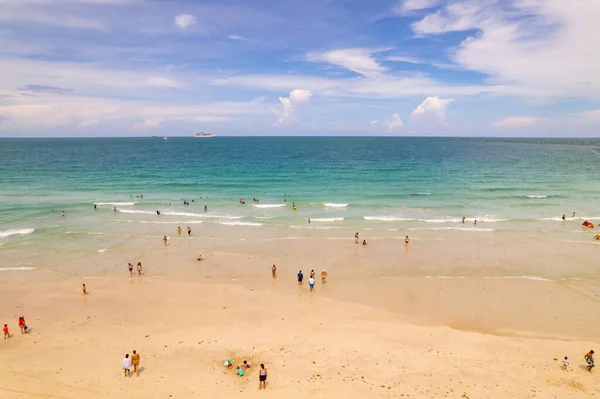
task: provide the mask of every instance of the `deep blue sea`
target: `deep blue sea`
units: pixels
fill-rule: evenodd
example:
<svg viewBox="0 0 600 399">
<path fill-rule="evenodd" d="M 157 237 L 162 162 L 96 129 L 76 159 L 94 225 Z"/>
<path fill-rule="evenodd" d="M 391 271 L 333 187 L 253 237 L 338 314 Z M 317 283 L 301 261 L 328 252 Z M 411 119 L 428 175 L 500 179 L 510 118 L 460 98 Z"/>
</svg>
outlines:
<svg viewBox="0 0 600 399">
<path fill-rule="evenodd" d="M 566 213 L 567 221 L 578 227 L 584 218 L 600 223 L 600 140 L 429 138 L 238 138 L 216 137 L 212 138 L 116 138 L 94 139 L 0 139 L 0 245 L 29 236 L 57 235 L 62 210 L 73 224 L 76 219 L 89 228 L 94 222 L 89 215 L 106 215 L 105 221 L 117 229 L 126 221 L 133 223 L 157 223 L 156 209 L 161 212 L 159 223 L 213 223 L 244 228 L 302 228 L 329 229 L 350 228 L 396 230 L 410 229 L 467 230 L 490 232 L 505 230 L 550 229 L 562 223 L 561 216 Z"/>
</svg>

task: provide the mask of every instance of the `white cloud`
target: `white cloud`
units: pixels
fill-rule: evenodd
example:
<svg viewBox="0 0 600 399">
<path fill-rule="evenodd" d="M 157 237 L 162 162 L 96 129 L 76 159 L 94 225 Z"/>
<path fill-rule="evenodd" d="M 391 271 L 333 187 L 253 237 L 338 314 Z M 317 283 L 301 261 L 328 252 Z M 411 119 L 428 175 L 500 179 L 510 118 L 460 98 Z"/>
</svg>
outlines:
<svg viewBox="0 0 600 399">
<path fill-rule="evenodd" d="M 499 1 L 477 0 L 452 1 L 442 9 L 430 14 L 411 26 L 418 35 L 443 34 L 449 32 L 476 30 L 476 34 L 463 41 L 451 54 L 452 60 L 464 69 L 481 73 L 489 76 L 489 83 L 518 85 L 522 92 L 535 96 L 546 97 L 600 97 L 600 60 L 597 41 L 597 22 L 600 18 L 600 2 L 585 0 L 513 0 Z"/>
<path fill-rule="evenodd" d="M 140 129 L 152 129 L 158 127 L 158 125 L 164 120 L 161 118 L 148 118 L 143 121 L 143 123 L 137 124 L 133 127 Z"/>
<path fill-rule="evenodd" d="M 422 117 L 431 116 L 435 118 L 439 123 L 445 123 L 445 110 L 448 104 L 455 100 L 451 98 L 445 99 L 438 98 L 437 96 L 427 97 L 410 115 L 414 118 L 418 118 Z"/>
<path fill-rule="evenodd" d="M 231 40 L 244 41 L 250 41 L 252 40 L 243 36 L 237 35 L 231 34 L 233 35 L 229 35 L 227 38 Z"/>
<path fill-rule="evenodd" d="M 574 113 L 569 114 L 569 117 L 573 118 L 573 121 L 581 123 L 596 123 L 600 122 L 600 109 L 595 109 L 597 110 L 592 110 Z"/>
<path fill-rule="evenodd" d="M 395 62 L 399 62 L 415 64 L 421 64 L 425 63 L 425 62 L 413 57 L 405 56 L 389 56 L 385 58 L 386 61 Z"/>
<path fill-rule="evenodd" d="M 509 128 L 528 127 L 538 123 L 543 120 L 542 118 L 532 117 L 505 117 L 501 119 L 492 123 L 493 127 L 505 128 Z"/>
<path fill-rule="evenodd" d="M 147 79 L 148 84 L 152 86 L 162 87 L 175 88 L 183 88 L 187 87 L 183 83 L 176 80 L 163 77 L 151 77 Z"/>
<path fill-rule="evenodd" d="M 369 123 L 372 125 L 377 125 L 378 123 L 378 121 L 376 120 L 374 120 Z"/>
<path fill-rule="evenodd" d="M 401 121 L 398 113 L 392 115 L 392 120 L 386 122 L 387 129 L 390 131 L 394 131 L 399 130 L 403 127 L 403 122 Z"/>
<path fill-rule="evenodd" d="M 277 127 L 292 125 L 299 122 L 299 114 L 303 108 L 310 102 L 312 95 L 310 90 L 296 89 L 290 92 L 289 97 L 279 97 L 280 108 L 272 107 L 272 112 L 277 118 L 273 125 Z"/>
<path fill-rule="evenodd" d="M 175 23 L 175 25 L 179 27 L 180 29 L 185 30 L 192 25 L 195 24 L 196 20 L 195 16 L 190 14 L 180 14 L 174 17 Z"/>
<path fill-rule="evenodd" d="M 386 70 L 372 57 L 372 53 L 370 50 L 361 48 L 350 48 L 348 49 L 340 49 L 322 53 L 308 53 L 306 56 L 306 60 L 314 62 L 324 62 L 344 68 L 364 76 L 371 76 L 383 73 Z"/>
<path fill-rule="evenodd" d="M 415 11 L 422 10 L 434 7 L 440 4 L 444 0 L 403 0 L 395 9 L 395 11 L 401 14 L 405 14 L 411 11 Z"/>
</svg>

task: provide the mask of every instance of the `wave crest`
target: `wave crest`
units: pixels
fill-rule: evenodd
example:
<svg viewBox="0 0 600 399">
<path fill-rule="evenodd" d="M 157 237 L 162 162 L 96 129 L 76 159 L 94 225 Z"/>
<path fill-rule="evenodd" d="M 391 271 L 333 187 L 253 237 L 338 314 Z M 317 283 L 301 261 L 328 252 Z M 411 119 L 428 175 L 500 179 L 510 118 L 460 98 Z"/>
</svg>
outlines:
<svg viewBox="0 0 600 399">
<path fill-rule="evenodd" d="M 0 231 L 0 238 L 16 235 L 27 235 L 32 233 L 36 230 L 33 228 L 28 228 L 24 229 L 13 229 L 4 231 Z"/>
</svg>

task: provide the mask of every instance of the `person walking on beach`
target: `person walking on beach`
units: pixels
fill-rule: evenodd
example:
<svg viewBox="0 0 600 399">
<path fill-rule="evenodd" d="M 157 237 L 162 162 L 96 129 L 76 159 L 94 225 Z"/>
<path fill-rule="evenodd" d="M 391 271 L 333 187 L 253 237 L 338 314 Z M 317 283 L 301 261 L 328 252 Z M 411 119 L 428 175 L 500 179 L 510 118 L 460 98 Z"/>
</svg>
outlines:
<svg viewBox="0 0 600 399">
<path fill-rule="evenodd" d="M 562 364 L 562 368 L 565 372 L 568 368 L 569 364 L 568 358 L 569 357 L 565 356 L 563 361 Z"/>
<path fill-rule="evenodd" d="M 188 226 L 187 228 L 188 236 L 191 236 L 191 231 L 192 231 L 191 227 Z"/>
<path fill-rule="evenodd" d="M 138 261 L 137 266 L 138 275 L 141 276 L 142 272 L 142 265 L 140 261 L 139 263 Z"/>
<path fill-rule="evenodd" d="M 87 294 L 87 289 L 85 284 L 82 284 L 82 289 L 83 295 L 87 295 L 88 293 Z"/>
<path fill-rule="evenodd" d="M 166 235 L 164 235 L 163 240 L 164 245 L 166 248 L 168 240 L 168 239 Z"/>
<path fill-rule="evenodd" d="M 276 278 L 277 270 L 277 268 L 275 264 L 273 264 L 272 269 L 272 277 L 275 278 Z"/>
<path fill-rule="evenodd" d="M 204 211 L 207 212 L 207 207 L 205 204 Z"/>
<path fill-rule="evenodd" d="M 407 236 L 409 235 L 405 236 L 405 241 L 404 239 L 405 243 L 406 248 L 409 244 L 409 236 Z"/>
<path fill-rule="evenodd" d="M 177 227 L 177 232 L 179 236 L 181 236 L 182 230 L 180 226 Z"/>
<path fill-rule="evenodd" d="M 327 279 L 327 272 L 324 268 L 323 270 L 322 268 L 321 275 L 322 284 L 325 284 Z"/>
<path fill-rule="evenodd" d="M 128 264 L 128 268 L 130 275 L 130 277 L 132 277 L 133 265 L 133 264 L 129 262 Z"/>
<path fill-rule="evenodd" d="M 133 350 L 133 354 L 131 358 L 132 366 L 133 364 L 134 371 L 136 374 L 136 376 L 139 376 L 139 371 L 140 355 L 136 353 L 136 350 Z"/>
<path fill-rule="evenodd" d="M 595 366 L 593 357 L 594 351 L 592 350 L 589 351 L 584 357 L 588 365 L 587 366 L 588 371 L 591 372 L 592 368 L 596 367 Z"/>
<path fill-rule="evenodd" d="M 259 375 L 259 389 L 266 389 L 267 370 L 264 365 L 265 364 L 260 364 Z"/>
<path fill-rule="evenodd" d="M 310 277 L 309 280 L 309 287 L 311 292 L 314 291 L 314 287 L 315 281 L 313 277 Z"/>
<path fill-rule="evenodd" d="M 301 270 L 300 269 L 297 275 L 298 284 L 301 285 L 303 282 L 303 274 Z"/>
<path fill-rule="evenodd" d="M 316 274 L 314 270 L 310 270 L 312 271 L 310 272 L 309 277 L 314 279 Z"/>
<path fill-rule="evenodd" d="M 4 335 L 4 339 L 10 338 L 9 330 L 7 324 L 4 324 L 3 331 Z"/>
<path fill-rule="evenodd" d="M 27 333 L 28 332 L 28 328 L 25 321 L 24 316 L 20 316 L 18 320 L 19 327 L 21 332 L 21 334 Z"/>
<path fill-rule="evenodd" d="M 124 371 L 124 376 L 126 377 L 130 377 L 131 375 L 130 369 L 131 369 L 132 362 L 130 356 L 129 358 L 129 354 L 126 354 L 125 357 L 122 362 L 122 366 Z"/>
<path fill-rule="evenodd" d="M 355 244 L 359 244 L 359 234 L 360 233 L 356 232 L 354 237 L 355 239 Z"/>
</svg>

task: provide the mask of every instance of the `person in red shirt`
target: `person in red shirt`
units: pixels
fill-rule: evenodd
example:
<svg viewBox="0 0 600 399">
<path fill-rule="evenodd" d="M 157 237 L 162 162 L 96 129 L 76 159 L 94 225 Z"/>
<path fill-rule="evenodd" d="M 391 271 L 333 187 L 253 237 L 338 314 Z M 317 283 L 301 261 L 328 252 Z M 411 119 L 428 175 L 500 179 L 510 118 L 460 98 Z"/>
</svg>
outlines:
<svg viewBox="0 0 600 399">
<path fill-rule="evenodd" d="M 4 324 L 3 333 L 4 331 L 4 339 L 9 338 L 10 338 L 9 332 L 7 324 Z"/>
<path fill-rule="evenodd" d="M 28 328 L 24 319 L 24 316 L 20 316 L 22 317 L 19 317 L 19 327 L 21 331 L 21 334 L 27 333 L 27 330 Z"/>
</svg>

